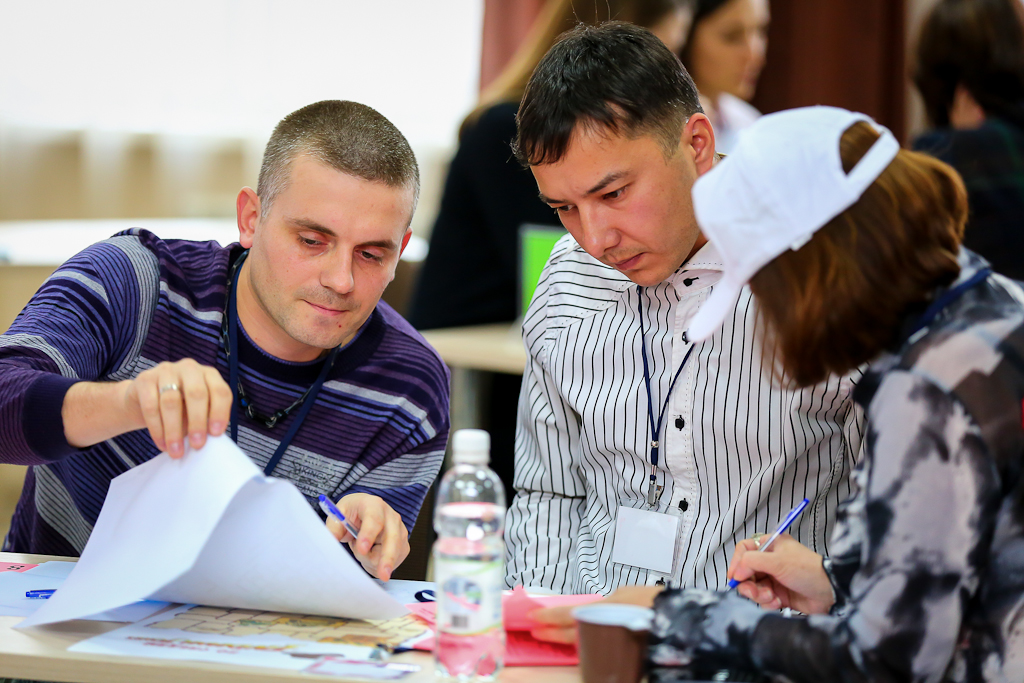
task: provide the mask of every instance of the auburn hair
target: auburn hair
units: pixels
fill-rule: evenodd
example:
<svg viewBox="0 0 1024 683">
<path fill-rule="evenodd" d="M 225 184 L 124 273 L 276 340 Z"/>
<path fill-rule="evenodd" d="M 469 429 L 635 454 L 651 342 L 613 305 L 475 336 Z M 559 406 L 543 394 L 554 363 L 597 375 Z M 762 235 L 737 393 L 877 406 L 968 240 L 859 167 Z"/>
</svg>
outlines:
<svg viewBox="0 0 1024 683">
<path fill-rule="evenodd" d="M 786 251 L 761 269 L 749 283 L 759 304 L 766 339 L 785 378 L 803 387 L 823 380 L 830 374 L 844 375 L 896 344 L 909 314 L 923 307 L 938 287 L 950 284 L 959 274 L 958 253 L 967 217 L 967 196 L 962 180 L 950 166 L 924 154 L 901 149 L 892 162 L 853 205 L 827 223 L 801 249 Z M 844 172 L 849 173 L 880 136 L 874 128 L 864 121 L 852 125 L 841 138 L 840 149 Z"/>
</svg>

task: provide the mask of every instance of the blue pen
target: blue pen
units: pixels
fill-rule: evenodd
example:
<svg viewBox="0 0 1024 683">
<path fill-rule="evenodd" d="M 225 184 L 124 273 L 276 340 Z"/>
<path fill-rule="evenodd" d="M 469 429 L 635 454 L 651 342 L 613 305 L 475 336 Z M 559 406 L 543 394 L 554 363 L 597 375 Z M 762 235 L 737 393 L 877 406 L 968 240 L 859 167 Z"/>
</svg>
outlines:
<svg viewBox="0 0 1024 683">
<path fill-rule="evenodd" d="M 35 599 L 46 599 L 52 596 L 56 591 L 56 589 L 41 589 L 39 590 L 31 590 L 26 592 L 26 598 Z"/>
<path fill-rule="evenodd" d="M 809 504 L 809 500 L 805 498 L 789 513 L 776 530 L 769 538 L 766 542 L 759 547 L 759 552 L 765 552 L 768 548 L 781 534 L 785 532 Z M 734 579 L 730 579 L 727 586 L 730 590 L 735 588 L 740 582 Z"/>
<path fill-rule="evenodd" d="M 354 527 L 328 498 L 324 494 L 319 494 L 319 505 L 326 515 L 333 516 L 339 520 L 344 527 L 354 538 L 358 537 L 359 530 Z"/>
</svg>

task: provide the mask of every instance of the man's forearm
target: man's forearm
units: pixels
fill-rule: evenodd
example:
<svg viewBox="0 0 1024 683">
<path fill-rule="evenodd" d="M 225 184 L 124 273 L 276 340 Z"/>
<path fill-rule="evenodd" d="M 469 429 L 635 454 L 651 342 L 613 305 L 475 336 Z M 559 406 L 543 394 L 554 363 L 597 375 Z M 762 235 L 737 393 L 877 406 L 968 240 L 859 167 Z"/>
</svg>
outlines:
<svg viewBox="0 0 1024 683">
<path fill-rule="evenodd" d="M 66 441 L 75 448 L 85 448 L 130 431 L 145 428 L 145 423 L 138 408 L 130 410 L 124 396 L 131 379 L 120 382 L 79 382 L 70 387 L 65 395 L 61 413 Z"/>
</svg>

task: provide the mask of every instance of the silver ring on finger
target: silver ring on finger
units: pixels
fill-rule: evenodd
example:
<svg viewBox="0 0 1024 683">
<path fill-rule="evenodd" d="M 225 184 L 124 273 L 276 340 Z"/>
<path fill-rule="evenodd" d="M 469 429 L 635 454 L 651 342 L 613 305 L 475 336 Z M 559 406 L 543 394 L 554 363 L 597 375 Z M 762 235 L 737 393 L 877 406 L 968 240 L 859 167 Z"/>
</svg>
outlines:
<svg viewBox="0 0 1024 683">
<path fill-rule="evenodd" d="M 176 383 L 172 383 L 161 386 L 159 389 L 159 394 L 161 395 L 169 391 L 180 391 L 180 386 Z"/>
<path fill-rule="evenodd" d="M 762 539 L 768 534 L 761 533 L 753 535 L 752 539 L 754 542 L 756 548 L 760 549 L 762 543 Z"/>
</svg>

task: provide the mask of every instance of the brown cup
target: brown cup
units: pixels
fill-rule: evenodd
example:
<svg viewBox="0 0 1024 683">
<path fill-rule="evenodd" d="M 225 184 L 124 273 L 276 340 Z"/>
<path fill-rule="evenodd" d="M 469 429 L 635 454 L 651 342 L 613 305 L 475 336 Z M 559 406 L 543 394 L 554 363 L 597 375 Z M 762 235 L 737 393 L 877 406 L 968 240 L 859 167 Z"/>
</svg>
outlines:
<svg viewBox="0 0 1024 683">
<path fill-rule="evenodd" d="M 633 605 L 606 603 L 597 603 L 576 608 L 573 612 L 579 627 L 579 645 L 580 665 L 584 683 L 638 683 L 643 676 L 643 665 L 647 648 L 647 640 L 653 612 L 647 608 Z"/>
</svg>

